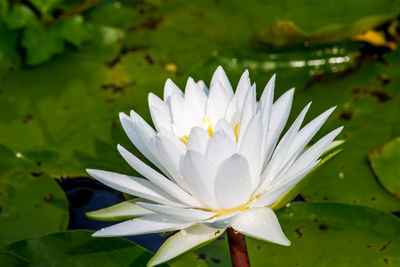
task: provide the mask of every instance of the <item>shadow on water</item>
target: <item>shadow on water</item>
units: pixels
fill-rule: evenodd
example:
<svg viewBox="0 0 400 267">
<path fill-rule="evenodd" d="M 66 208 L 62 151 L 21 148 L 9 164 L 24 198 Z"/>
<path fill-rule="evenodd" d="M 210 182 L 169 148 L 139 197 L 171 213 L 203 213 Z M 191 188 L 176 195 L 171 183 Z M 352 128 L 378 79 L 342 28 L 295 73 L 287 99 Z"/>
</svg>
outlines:
<svg viewBox="0 0 400 267">
<path fill-rule="evenodd" d="M 70 213 L 70 220 L 68 230 L 81 229 L 96 230 L 116 224 L 118 222 L 105 222 L 92 220 L 84 216 L 86 212 L 102 209 L 121 202 L 125 200 L 120 192 L 105 186 L 97 181 L 86 178 L 76 178 L 72 179 L 68 178 L 63 178 L 59 182 L 65 193 L 69 201 Z M 132 236 L 126 237 L 126 238 L 147 249 L 153 252 L 155 252 L 167 238 L 157 234 L 146 234 L 148 235 Z"/>
</svg>

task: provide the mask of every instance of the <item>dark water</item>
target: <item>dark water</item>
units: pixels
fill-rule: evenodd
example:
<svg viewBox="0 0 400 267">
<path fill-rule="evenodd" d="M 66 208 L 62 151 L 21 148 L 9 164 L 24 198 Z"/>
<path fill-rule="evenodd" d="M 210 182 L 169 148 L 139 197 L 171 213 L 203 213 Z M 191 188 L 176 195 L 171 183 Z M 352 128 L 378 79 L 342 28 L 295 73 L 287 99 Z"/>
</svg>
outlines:
<svg viewBox="0 0 400 267">
<path fill-rule="evenodd" d="M 122 194 L 118 191 L 112 189 L 94 180 L 86 178 L 80 178 L 68 179 L 69 178 L 60 180 L 60 184 L 67 196 L 70 208 L 70 220 L 68 229 L 72 230 L 75 229 L 80 229 L 97 230 L 114 224 L 118 222 L 106 222 L 90 220 L 85 215 L 86 212 L 102 209 L 121 202 L 124 201 Z M 130 240 L 153 252 L 155 252 L 167 238 L 157 234 L 147 234 L 138 236 L 124 237 Z"/>
</svg>

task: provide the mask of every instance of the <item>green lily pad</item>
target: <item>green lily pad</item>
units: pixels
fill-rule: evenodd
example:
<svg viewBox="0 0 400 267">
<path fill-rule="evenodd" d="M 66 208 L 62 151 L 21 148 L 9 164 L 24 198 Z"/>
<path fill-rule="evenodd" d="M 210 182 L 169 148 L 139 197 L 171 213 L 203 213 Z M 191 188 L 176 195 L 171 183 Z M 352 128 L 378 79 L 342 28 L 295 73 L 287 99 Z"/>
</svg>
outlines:
<svg viewBox="0 0 400 267">
<path fill-rule="evenodd" d="M 94 238 L 90 235 L 94 232 L 82 230 L 72 231 L 60 232 L 37 238 L 23 240 L 10 244 L 7 248 L 8 251 L 21 257 L 29 261 L 29 266 L 139 266 L 145 266 L 151 257 L 152 253 L 137 245 L 123 238 Z"/>
<path fill-rule="evenodd" d="M 66 229 L 69 221 L 68 208 L 68 203 L 64 193 L 58 185 L 56 181 L 42 172 L 35 166 L 21 158 L 21 154 L 15 154 L 4 146 L 0 146 L 0 205 L 1 209 L 0 224 L 0 246 L 21 239 L 33 236 L 41 235 Z"/>
<path fill-rule="evenodd" d="M 385 144 L 381 147 L 369 153 L 369 158 L 372 168 L 378 179 L 386 190 L 400 199 L 400 138 L 397 138 Z"/>
<path fill-rule="evenodd" d="M 29 265 L 27 260 L 13 254 L 9 252 L 5 251 L 0 251 L 0 265 L 3 266 L 24 267 Z"/>
<path fill-rule="evenodd" d="M 397 266 L 400 262 L 400 256 L 398 252 L 400 248 L 400 220 L 394 216 L 380 211 L 368 208 L 343 204 L 327 203 L 316 203 L 310 204 L 302 202 L 297 202 L 277 212 L 278 217 L 286 235 L 292 243 L 289 247 L 281 246 L 246 237 L 251 266 L 317 266 L 321 267 L 352 266 Z M 200 258 L 207 262 L 208 266 L 229 266 L 230 261 L 227 241 L 226 237 L 215 241 L 209 245 L 196 251 Z"/>
</svg>

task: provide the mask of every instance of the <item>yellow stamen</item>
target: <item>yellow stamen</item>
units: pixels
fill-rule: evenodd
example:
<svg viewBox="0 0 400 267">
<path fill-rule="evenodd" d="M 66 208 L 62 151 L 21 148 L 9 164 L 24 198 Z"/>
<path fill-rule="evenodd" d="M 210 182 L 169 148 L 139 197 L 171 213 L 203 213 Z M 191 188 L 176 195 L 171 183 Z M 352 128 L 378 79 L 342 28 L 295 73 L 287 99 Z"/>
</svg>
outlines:
<svg viewBox="0 0 400 267">
<path fill-rule="evenodd" d="M 250 198 L 248 202 L 239 206 L 229 209 L 223 209 L 215 210 L 211 209 L 210 211 L 215 213 L 217 214 L 216 216 L 224 215 L 227 214 L 239 211 L 243 211 L 247 209 L 249 204 L 252 200 L 252 198 Z"/>
<path fill-rule="evenodd" d="M 239 125 L 240 124 L 236 124 L 234 127 L 234 133 L 236 137 L 236 141 L 238 141 L 238 137 L 239 131 L 238 133 L 239 127 L 238 129 Z"/>
<path fill-rule="evenodd" d="M 180 142 L 181 140 L 186 146 L 187 144 L 187 142 L 189 138 L 186 134 L 183 138 L 180 138 Z"/>
</svg>

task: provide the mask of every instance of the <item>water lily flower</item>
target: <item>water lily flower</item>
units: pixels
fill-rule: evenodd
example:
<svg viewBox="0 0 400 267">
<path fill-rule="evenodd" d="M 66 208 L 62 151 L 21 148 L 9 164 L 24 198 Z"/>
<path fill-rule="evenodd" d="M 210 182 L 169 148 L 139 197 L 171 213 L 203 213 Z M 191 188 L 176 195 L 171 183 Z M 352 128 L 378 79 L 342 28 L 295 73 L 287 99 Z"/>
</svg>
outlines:
<svg viewBox="0 0 400 267">
<path fill-rule="evenodd" d="M 152 168 L 119 144 L 118 151 L 128 164 L 144 178 L 100 170 L 87 169 L 90 175 L 104 184 L 138 198 L 123 203 L 97 214 L 106 217 L 133 218 L 96 232 L 93 236 L 125 236 L 174 231 L 179 231 L 165 242 L 149 263 L 151 267 L 169 260 L 191 249 L 216 239 L 229 227 L 244 235 L 286 246 L 290 245 L 273 210 L 274 205 L 281 199 L 305 176 L 319 164 L 323 153 L 332 147 L 334 138 L 338 135 L 342 128 L 335 129 L 310 146 L 308 144 L 334 110 L 330 108 L 301 128 L 310 104 L 306 105 L 286 132 L 282 133 L 288 119 L 294 93 L 294 89 L 287 91 L 274 102 L 275 75 L 270 79 L 258 102 L 256 98 L 256 85 L 251 83 L 246 69 L 234 91 L 222 67 L 217 67 L 208 89 L 203 81 L 196 82 L 190 77 L 187 82 L 184 94 L 169 78 L 165 84 L 163 100 L 150 92 L 148 99 L 151 116 L 155 129 L 132 110 L 129 116 L 120 112 L 120 118 L 123 128 L 134 145 L 156 168 Z"/>
</svg>

